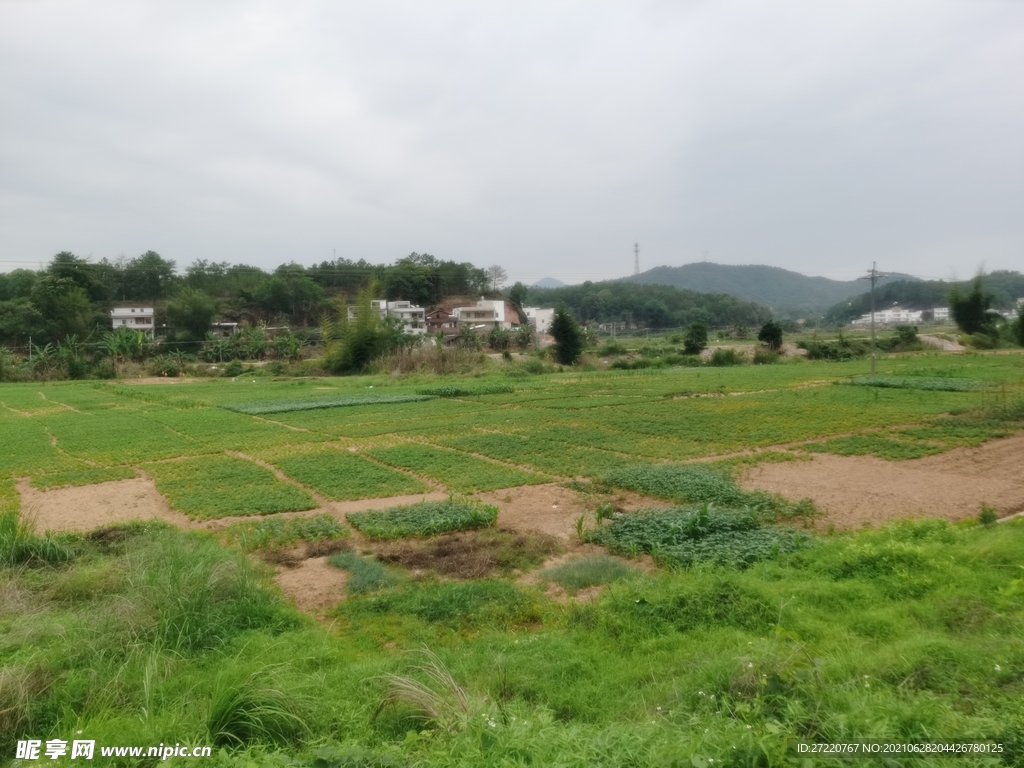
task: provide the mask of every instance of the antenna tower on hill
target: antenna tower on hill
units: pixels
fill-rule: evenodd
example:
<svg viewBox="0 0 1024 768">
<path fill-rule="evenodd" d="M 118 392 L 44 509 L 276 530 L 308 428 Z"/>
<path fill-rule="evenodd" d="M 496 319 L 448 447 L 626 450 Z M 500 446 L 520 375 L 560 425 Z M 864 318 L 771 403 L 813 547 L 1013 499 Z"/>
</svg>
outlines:
<svg viewBox="0 0 1024 768">
<path fill-rule="evenodd" d="M 639 247 L 638 243 L 634 243 L 634 275 L 640 275 L 639 256 Z"/>
</svg>

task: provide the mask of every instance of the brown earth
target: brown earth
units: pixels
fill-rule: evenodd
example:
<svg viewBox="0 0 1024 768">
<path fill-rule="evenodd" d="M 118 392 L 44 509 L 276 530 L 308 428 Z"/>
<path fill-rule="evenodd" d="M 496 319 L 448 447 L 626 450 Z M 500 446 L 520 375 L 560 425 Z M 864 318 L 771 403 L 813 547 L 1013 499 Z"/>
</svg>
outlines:
<svg viewBox="0 0 1024 768">
<path fill-rule="evenodd" d="M 71 531 L 82 532 L 127 521 L 156 519 L 184 528 L 193 526 L 188 517 L 172 509 L 166 500 L 156 489 L 151 478 L 141 477 L 89 485 L 46 490 L 32 488 L 27 479 L 20 480 L 16 487 L 21 495 L 23 517 L 32 522 L 37 531 Z"/>
<path fill-rule="evenodd" d="M 344 587 L 348 576 L 344 570 L 328 565 L 326 556 L 303 560 L 293 567 L 279 567 L 274 580 L 289 597 L 293 599 L 297 608 L 304 612 L 317 614 L 334 606 L 344 598 Z"/>
<path fill-rule="evenodd" d="M 384 543 L 376 547 L 376 557 L 383 562 L 398 564 L 418 575 L 433 571 L 442 576 L 460 579 L 482 578 L 496 572 L 508 571 L 520 564 L 531 563 L 535 565 L 549 555 L 562 549 L 557 539 L 545 534 L 516 532 L 503 529 L 488 528 L 479 530 L 451 533 L 425 540 L 408 540 Z"/>
<path fill-rule="evenodd" d="M 834 524 L 838 528 L 852 528 L 883 523 L 889 520 L 916 517 L 932 517 L 956 520 L 977 516 L 983 504 L 991 506 L 1001 517 L 1024 511 L 1024 434 L 992 441 L 975 448 L 959 448 L 940 454 L 913 460 L 889 461 L 870 456 L 845 457 L 818 453 L 809 461 L 761 464 L 747 471 L 739 482 L 744 489 L 769 491 L 794 501 L 810 497 L 825 514 L 821 522 Z"/>
</svg>

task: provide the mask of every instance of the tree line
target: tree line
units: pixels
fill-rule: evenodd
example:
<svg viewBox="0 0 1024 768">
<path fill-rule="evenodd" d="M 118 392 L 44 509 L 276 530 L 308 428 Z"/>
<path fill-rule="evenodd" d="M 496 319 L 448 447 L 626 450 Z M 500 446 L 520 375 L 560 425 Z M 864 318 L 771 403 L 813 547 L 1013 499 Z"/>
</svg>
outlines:
<svg viewBox="0 0 1024 768">
<path fill-rule="evenodd" d="M 179 274 L 176 262 L 150 250 L 135 258 L 92 262 L 69 251 L 56 254 L 47 266 L 40 270 L 18 269 L 0 276 L 0 344 L 25 345 L 30 337 L 38 344 L 60 341 L 72 334 L 83 340 L 111 327 L 107 311 L 113 304 L 130 303 L 157 307 L 173 338 L 183 341 L 200 341 L 215 318 L 247 325 L 276 324 L 315 326 L 324 314 L 332 312 L 333 296 L 352 298 L 373 281 L 388 300 L 405 299 L 424 306 L 435 304 L 450 295 L 474 295 L 488 292 L 490 280 L 485 271 L 470 264 L 439 259 L 431 255 L 414 253 L 388 265 L 339 258 L 308 267 L 292 262 L 268 271 L 254 266 L 196 260 Z"/>
</svg>

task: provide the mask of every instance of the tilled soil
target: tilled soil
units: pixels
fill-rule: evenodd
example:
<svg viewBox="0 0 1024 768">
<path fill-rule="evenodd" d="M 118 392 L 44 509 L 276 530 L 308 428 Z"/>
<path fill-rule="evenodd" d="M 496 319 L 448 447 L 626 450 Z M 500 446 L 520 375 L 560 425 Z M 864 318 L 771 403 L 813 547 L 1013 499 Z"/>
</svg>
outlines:
<svg viewBox="0 0 1024 768">
<path fill-rule="evenodd" d="M 975 448 L 961 448 L 915 460 L 889 461 L 870 456 L 847 457 L 817 453 L 811 461 L 760 464 L 747 471 L 739 483 L 747 490 L 759 489 L 775 493 L 794 501 L 810 497 L 825 515 L 821 522 L 834 524 L 838 528 L 855 528 L 867 525 L 879 525 L 890 520 L 917 517 L 943 518 L 954 521 L 978 515 L 983 504 L 991 506 L 1001 517 L 1024 511 L 1024 434 L 992 441 Z"/>
</svg>

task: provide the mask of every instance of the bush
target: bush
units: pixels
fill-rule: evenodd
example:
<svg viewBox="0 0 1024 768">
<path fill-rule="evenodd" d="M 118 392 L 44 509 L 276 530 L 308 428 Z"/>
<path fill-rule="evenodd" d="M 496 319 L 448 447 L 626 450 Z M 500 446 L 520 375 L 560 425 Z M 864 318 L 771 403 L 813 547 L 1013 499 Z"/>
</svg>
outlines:
<svg viewBox="0 0 1024 768">
<path fill-rule="evenodd" d="M 708 329 L 706 324 L 699 321 L 694 321 L 687 327 L 684 338 L 684 352 L 690 355 L 694 355 L 698 354 L 707 347 L 708 333 Z"/>
<path fill-rule="evenodd" d="M 242 375 L 244 368 L 242 362 L 236 359 L 231 361 L 224 367 L 223 374 L 226 377 L 234 378 Z"/>
<path fill-rule="evenodd" d="M 767 345 L 768 349 L 775 351 L 781 349 L 783 342 L 783 330 L 780 324 L 772 320 L 763 325 L 758 334 L 758 340 Z"/>
<path fill-rule="evenodd" d="M 808 359 L 815 360 L 842 361 L 855 359 L 866 356 L 869 350 L 869 344 L 865 341 L 849 341 L 840 331 L 838 340 L 832 341 L 821 341 L 813 340 L 806 342 L 799 342 L 798 346 L 808 352 Z"/>
<path fill-rule="evenodd" d="M 422 502 L 407 506 L 361 512 L 348 513 L 347 518 L 352 526 L 371 539 L 393 539 L 409 536 L 429 536 L 441 533 L 487 527 L 493 524 L 497 517 L 498 508 L 476 502 L 450 499 L 438 502 Z"/>
<path fill-rule="evenodd" d="M 615 356 L 627 354 L 628 352 L 627 348 L 619 342 L 615 341 L 608 341 L 603 346 L 599 347 L 596 351 L 599 356 Z"/>
<path fill-rule="evenodd" d="M 753 361 L 753 365 L 759 365 L 774 364 L 779 362 L 781 358 L 779 352 L 765 348 L 759 348 L 754 350 Z"/>
</svg>

